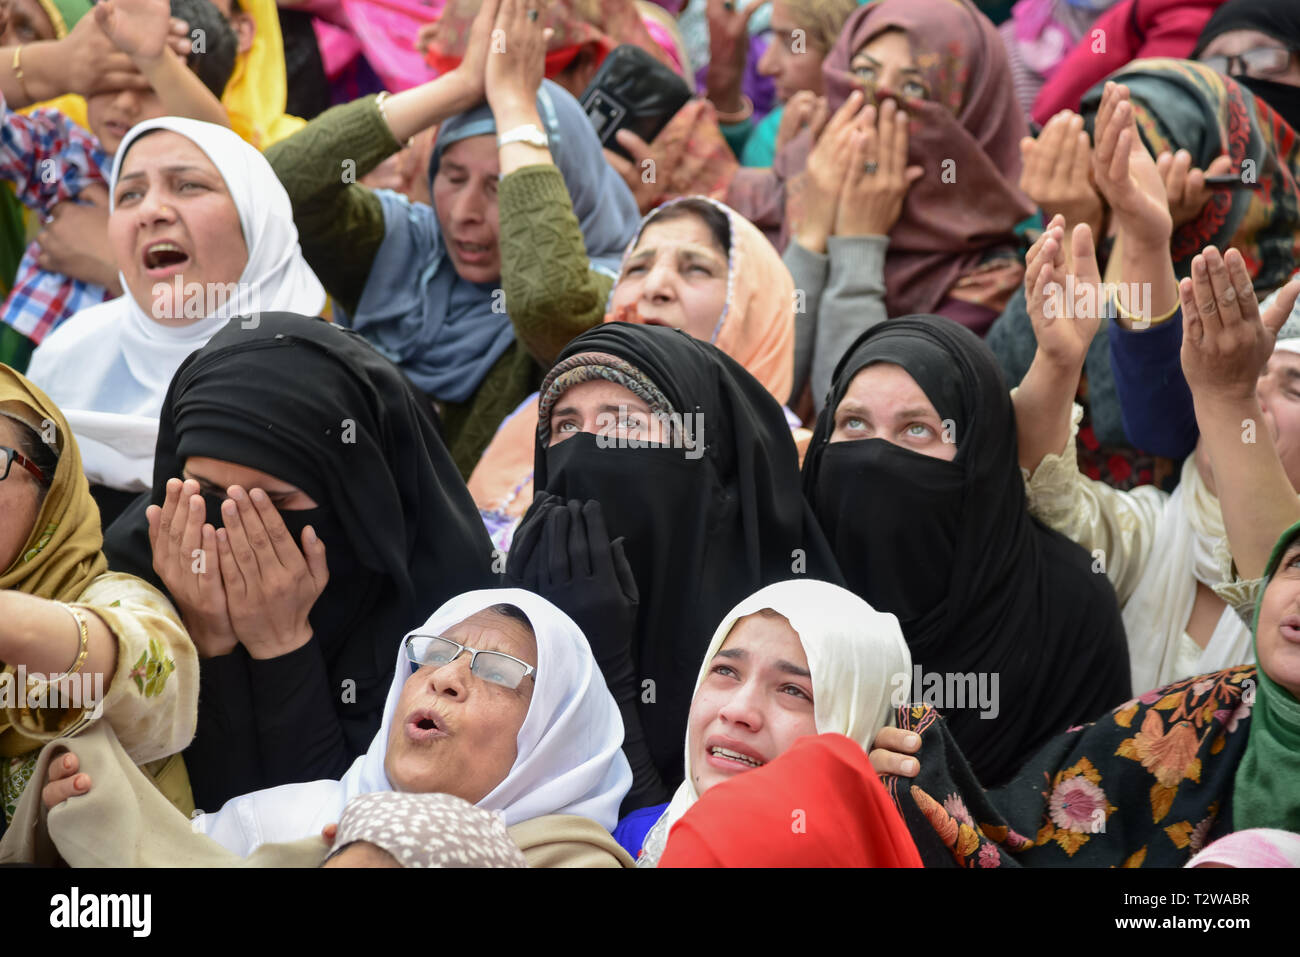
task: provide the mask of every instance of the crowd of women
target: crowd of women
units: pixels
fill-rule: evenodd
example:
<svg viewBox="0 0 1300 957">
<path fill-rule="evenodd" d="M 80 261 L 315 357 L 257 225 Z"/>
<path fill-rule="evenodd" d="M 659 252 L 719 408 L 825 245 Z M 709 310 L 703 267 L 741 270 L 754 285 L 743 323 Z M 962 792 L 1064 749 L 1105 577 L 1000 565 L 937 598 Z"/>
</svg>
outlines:
<svg viewBox="0 0 1300 957">
<path fill-rule="evenodd" d="M 1300 11 L 1291 0 L 689 0 L 450 0 L 418 5 L 401 44 L 366 19 L 396 15 L 382 4 L 240 0 L 0 0 L 0 159 L 4 300 L 0 330 L 0 862 L 104 866 L 1300 866 Z M 695 93 L 649 141 L 627 128 L 603 139 L 586 106 L 612 51 L 631 45 Z"/>
</svg>

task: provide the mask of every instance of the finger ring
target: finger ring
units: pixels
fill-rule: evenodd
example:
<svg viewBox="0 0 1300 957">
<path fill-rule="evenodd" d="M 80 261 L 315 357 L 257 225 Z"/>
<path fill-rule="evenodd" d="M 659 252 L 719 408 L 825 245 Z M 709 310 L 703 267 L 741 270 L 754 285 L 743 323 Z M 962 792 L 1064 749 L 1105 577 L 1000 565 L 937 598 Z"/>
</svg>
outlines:
<svg viewBox="0 0 1300 957">
<path fill-rule="evenodd" d="M 538 20 L 539 14 L 538 10 L 534 9 L 527 10 L 527 16 L 528 20 L 534 22 Z"/>
<path fill-rule="evenodd" d="M 874 161 L 868 161 L 864 163 L 864 172 L 869 175 L 874 175 L 878 169 L 878 163 Z"/>
<path fill-rule="evenodd" d="M 724 0 L 723 7 L 725 11 L 730 12 L 734 12 L 735 6 L 732 0 Z"/>
</svg>

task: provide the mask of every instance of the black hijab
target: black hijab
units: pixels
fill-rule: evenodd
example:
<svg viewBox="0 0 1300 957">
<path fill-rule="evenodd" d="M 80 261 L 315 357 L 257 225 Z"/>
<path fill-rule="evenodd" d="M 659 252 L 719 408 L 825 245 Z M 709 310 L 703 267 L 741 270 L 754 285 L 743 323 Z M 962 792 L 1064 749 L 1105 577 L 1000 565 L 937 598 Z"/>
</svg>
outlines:
<svg viewBox="0 0 1300 957">
<path fill-rule="evenodd" d="M 920 675 L 972 674 L 998 677 L 997 716 L 982 719 L 980 707 L 940 709 L 985 786 L 1004 784 L 1039 744 L 1070 726 L 1091 720 L 1129 696 L 1128 652 L 1117 600 L 1106 576 L 1093 573 L 1088 553 L 1030 517 L 1018 462 L 1014 409 L 994 356 L 985 343 L 961 325 L 937 316 L 909 316 L 877 325 L 857 340 L 840 362 L 804 464 L 804 488 L 851 589 L 878 609 L 898 616 Z M 830 443 L 836 411 L 857 372 L 878 361 L 899 365 L 912 375 L 954 434 L 958 452 L 950 463 L 877 439 Z"/>
<path fill-rule="evenodd" d="M 738 363 L 717 348 L 676 329 L 609 322 L 578 336 L 562 352 L 541 391 L 580 354 L 603 353 L 632 365 L 681 414 L 702 417 L 685 421 L 693 429 L 702 420 L 703 453 L 692 460 L 681 447 L 601 448 L 595 435 L 582 432 L 549 449 L 539 434 L 535 452 L 535 487 L 566 499 L 599 500 L 611 538 L 625 537 L 624 548 L 640 594 L 635 653 L 640 680 L 653 680 L 653 701 L 643 692 L 639 709 L 649 751 L 665 785 L 673 789 L 683 778 L 682 758 L 689 708 L 702 658 L 717 624 L 737 602 L 767 584 L 803 575 L 839 583 L 841 579 L 828 547 L 799 491 L 798 453 L 782 409 L 766 389 Z M 549 428 L 548 405 L 543 404 L 538 433 Z"/>
<path fill-rule="evenodd" d="M 181 365 L 172 381 L 161 414 L 152 490 L 140 496 L 105 533 L 105 551 L 114 570 L 135 574 L 162 588 L 153 569 L 145 509 L 164 500 L 167 479 L 181 476 L 186 458 L 201 455 L 258 469 L 299 487 L 320 505 L 314 510 L 280 512 L 296 541 L 309 523 L 326 545 L 330 579 L 309 617 L 334 687 L 345 678 L 356 682 L 355 700 L 337 704 L 351 749 L 362 754 L 377 729 L 394 668 L 394 649 L 403 634 L 426 619 L 444 601 L 462 592 L 494 584 L 491 543 L 471 498 L 439 436 L 427 402 L 398 369 L 358 335 L 322 320 L 283 313 L 262 313 L 254 329 L 242 327 L 249 320 L 234 319 Z M 221 528 L 220 499 L 208 498 L 208 521 Z"/>
<path fill-rule="evenodd" d="M 1199 59 L 1207 46 L 1222 34 L 1239 30 L 1260 32 L 1278 41 L 1294 54 L 1300 51 L 1300 4 L 1295 0 L 1230 0 L 1217 9 L 1203 28 L 1190 59 Z M 1300 130 L 1300 86 L 1242 75 L 1232 77 L 1272 107 L 1294 130 Z"/>
</svg>

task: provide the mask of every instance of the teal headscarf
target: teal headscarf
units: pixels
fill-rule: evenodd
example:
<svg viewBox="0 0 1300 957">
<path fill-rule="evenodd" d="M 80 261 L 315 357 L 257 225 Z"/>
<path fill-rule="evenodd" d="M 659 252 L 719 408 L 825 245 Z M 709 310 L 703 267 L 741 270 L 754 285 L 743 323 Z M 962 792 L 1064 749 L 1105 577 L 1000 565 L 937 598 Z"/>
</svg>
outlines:
<svg viewBox="0 0 1300 957">
<path fill-rule="evenodd" d="M 1272 827 L 1300 833 L 1300 701 L 1266 674 L 1261 659 L 1257 674 L 1258 685 L 1252 712 L 1248 745 L 1235 776 L 1233 800 L 1233 830 L 1261 827 Z M 1265 572 L 1266 587 L 1272 580 L 1286 550 L 1300 535 L 1300 523 L 1295 523 L 1279 538 L 1269 559 Z M 1259 661 L 1258 630 L 1262 594 L 1254 616 L 1255 654 Z"/>
</svg>

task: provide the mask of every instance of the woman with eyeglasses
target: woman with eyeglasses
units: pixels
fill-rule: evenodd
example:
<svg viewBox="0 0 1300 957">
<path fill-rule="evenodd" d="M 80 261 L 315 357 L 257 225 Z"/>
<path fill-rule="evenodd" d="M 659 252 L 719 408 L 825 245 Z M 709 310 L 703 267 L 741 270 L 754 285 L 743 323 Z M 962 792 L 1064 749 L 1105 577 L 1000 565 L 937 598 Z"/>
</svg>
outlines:
<svg viewBox="0 0 1300 957">
<path fill-rule="evenodd" d="M 437 431 L 429 407 L 407 378 L 359 335 L 319 319 L 283 313 L 261 313 L 255 321 L 233 320 L 181 366 L 163 401 L 152 491 L 139 497 L 107 531 L 107 549 L 112 567 L 133 572 L 164 587 L 178 605 L 201 660 L 201 699 L 198 736 L 186 755 L 198 806 L 211 810 L 236 793 L 341 774 L 376 733 L 392 671 L 391 642 L 452 595 L 494 582 L 492 547 L 472 501 Z"/>
<path fill-rule="evenodd" d="M 1300 130 L 1300 5 L 1291 0 L 1231 0 L 1217 10 L 1206 25 L 1191 56 L 1223 74 L 1231 76 L 1271 106 L 1294 129 Z"/>
<path fill-rule="evenodd" d="M 527 591 L 500 588 L 475 591 L 452 598 L 401 642 L 379 729 L 364 752 L 339 778 L 285 786 L 236 797 L 218 811 L 188 820 L 164 807 L 111 752 L 102 737 L 66 743 L 71 754 L 49 762 L 42 799 L 49 808 L 77 794 L 78 813 L 50 819 L 49 835 L 70 866 L 189 866 L 314 866 L 325 860 L 344 810 L 358 796 L 397 791 L 405 795 L 450 795 L 500 817 L 531 867 L 631 867 L 632 861 L 610 834 L 633 776 L 621 749 L 624 725 L 580 628 L 553 604 Z M 102 819 L 124 820 L 126 833 L 88 841 L 80 830 Z M 30 859 L 15 833 L 0 849 L 0 860 Z M 130 814 L 117 815 L 117 803 L 138 803 Z M 458 840 L 458 833 L 438 835 L 441 842 Z"/>
<path fill-rule="evenodd" d="M 5 812 L 0 824 L 7 827 L 46 741 L 77 733 L 103 714 L 114 730 L 131 762 L 140 764 L 166 797 L 187 813 L 193 806 L 183 764 L 173 757 L 193 737 L 198 690 L 198 661 L 176 611 L 157 590 L 134 576 L 110 572 L 103 553 L 99 514 L 82 471 L 79 449 L 60 410 L 24 376 L 0 364 L 0 663 L 0 788 Z"/>
</svg>

